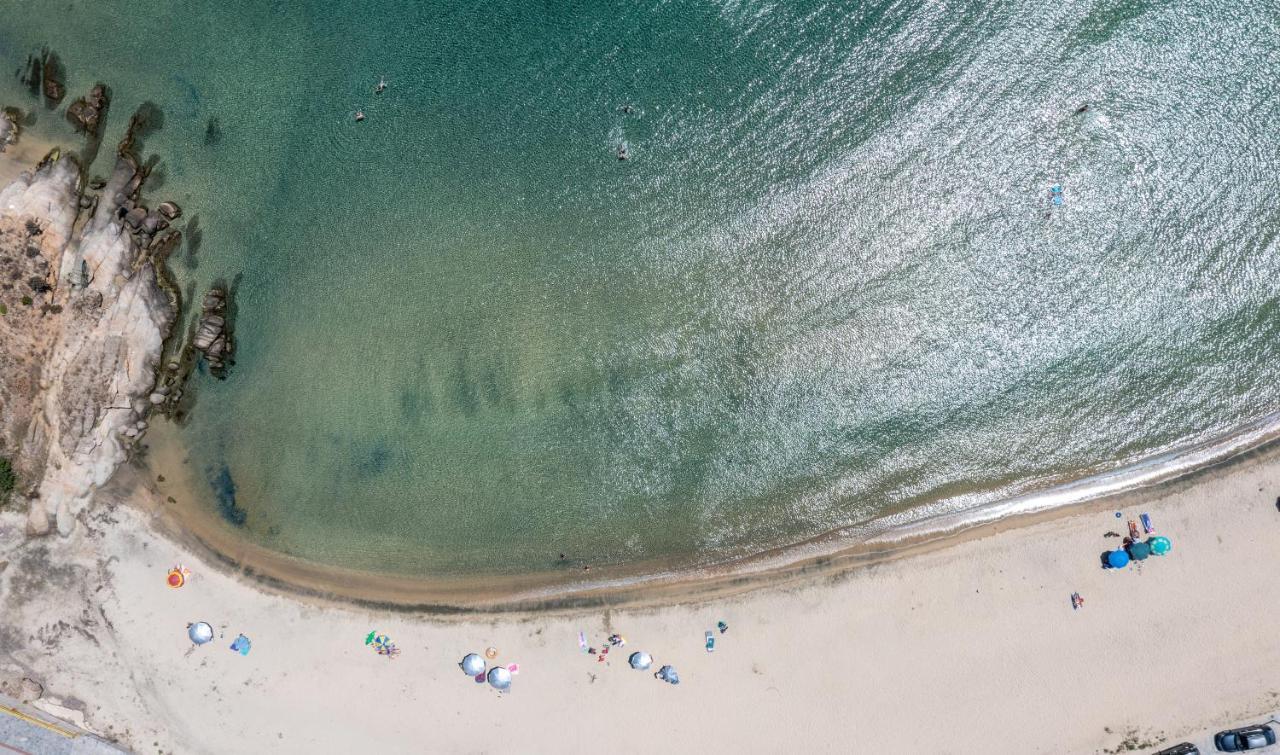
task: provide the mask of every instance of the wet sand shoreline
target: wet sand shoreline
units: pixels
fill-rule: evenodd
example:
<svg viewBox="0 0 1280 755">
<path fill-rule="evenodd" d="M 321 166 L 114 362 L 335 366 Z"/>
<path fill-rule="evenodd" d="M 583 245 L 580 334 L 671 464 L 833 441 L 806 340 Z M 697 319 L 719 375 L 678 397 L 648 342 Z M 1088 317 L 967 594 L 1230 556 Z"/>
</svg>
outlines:
<svg viewBox="0 0 1280 755">
<path fill-rule="evenodd" d="M 248 541 L 210 512 L 199 510 L 188 493 L 186 504 L 164 504 L 169 490 L 193 490 L 178 460 L 153 446 L 150 461 L 121 471 L 121 484 L 145 491 L 143 506 L 154 518 L 155 525 L 164 535 L 225 570 L 270 593 L 379 611 L 449 617 L 538 612 L 553 614 L 599 608 L 631 607 L 640 608 L 703 602 L 736 596 L 750 591 L 837 578 L 856 570 L 905 559 L 1036 524 L 1125 507 L 1280 458 L 1280 442 L 1273 427 L 1246 448 L 1233 450 L 1194 468 L 1175 470 L 1155 481 L 1042 510 L 1014 513 L 989 521 L 960 521 L 944 527 L 891 528 L 870 537 L 855 538 L 835 533 L 707 567 L 665 571 L 652 564 L 636 564 L 626 573 L 599 568 L 589 579 L 582 571 L 529 573 L 518 577 L 485 575 L 467 578 L 412 577 L 345 569 L 296 558 Z M 166 477 L 164 491 L 155 482 L 158 472 Z"/>
</svg>

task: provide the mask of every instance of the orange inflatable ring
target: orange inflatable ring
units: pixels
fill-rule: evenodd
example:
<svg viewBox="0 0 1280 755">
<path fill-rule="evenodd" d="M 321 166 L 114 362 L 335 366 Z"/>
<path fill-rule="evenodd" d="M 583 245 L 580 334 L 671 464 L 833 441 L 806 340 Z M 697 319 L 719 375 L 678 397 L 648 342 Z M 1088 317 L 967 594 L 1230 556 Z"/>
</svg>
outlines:
<svg viewBox="0 0 1280 755">
<path fill-rule="evenodd" d="M 167 582 L 168 586 L 172 588 L 179 588 L 183 586 L 185 582 L 185 578 L 181 570 L 175 568 L 168 571 Z"/>
<path fill-rule="evenodd" d="M 498 654 L 497 648 L 492 647 L 486 648 L 485 655 L 486 657 L 491 660 L 495 658 Z"/>
</svg>

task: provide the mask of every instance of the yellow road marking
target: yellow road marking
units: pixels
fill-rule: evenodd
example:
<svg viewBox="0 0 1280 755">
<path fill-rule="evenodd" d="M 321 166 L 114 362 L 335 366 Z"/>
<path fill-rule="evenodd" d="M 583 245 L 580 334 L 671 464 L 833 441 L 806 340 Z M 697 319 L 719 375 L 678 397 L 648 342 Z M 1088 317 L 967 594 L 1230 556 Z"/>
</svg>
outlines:
<svg viewBox="0 0 1280 755">
<path fill-rule="evenodd" d="M 11 707 L 0 705 L 0 711 L 47 730 L 68 738 L 77 738 L 79 734 L 38 718 L 31 716 Z"/>
</svg>

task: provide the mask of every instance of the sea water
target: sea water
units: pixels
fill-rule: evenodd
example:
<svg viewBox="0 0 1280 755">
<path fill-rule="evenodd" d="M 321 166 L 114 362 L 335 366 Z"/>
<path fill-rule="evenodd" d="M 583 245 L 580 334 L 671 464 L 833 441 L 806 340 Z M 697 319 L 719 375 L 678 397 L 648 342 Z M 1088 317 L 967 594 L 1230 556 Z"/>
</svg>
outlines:
<svg viewBox="0 0 1280 755">
<path fill-rule="evenodd" d="M 147 197 L 181 202 L 188 241 L 173 263 L 181 283 L 197 295 L 214 280 L 237 281 L 236 363 L 226 381 L 196 376 L 197 405 L 180 434 L 201 489 L 190 505 L 223 512 L 249 540 L 321 563 L 414 575 L 513 574 L 576 564 L 701 564 L 908 512 L 912 519 L 966 509 L 1229 434 L 1278 410 L 1275 366 L 1280 348 L 1278 227 L 1280 18 L 1266 3 L 1015 0 L 1011 2 L 475 2 L 0 1 L 0 63 L 13 72 L 44 44 L 61 54 L 72 99 L 100 79 L 114 89 L 107 143 L 118 141 L 130 112 L 150 100 L 164 117 L 144 148 L 160 159 Z M 6 74 L 0 100 L 34 112 L 34 129 L 68 138 L 66 126 Z"/>
</svg>

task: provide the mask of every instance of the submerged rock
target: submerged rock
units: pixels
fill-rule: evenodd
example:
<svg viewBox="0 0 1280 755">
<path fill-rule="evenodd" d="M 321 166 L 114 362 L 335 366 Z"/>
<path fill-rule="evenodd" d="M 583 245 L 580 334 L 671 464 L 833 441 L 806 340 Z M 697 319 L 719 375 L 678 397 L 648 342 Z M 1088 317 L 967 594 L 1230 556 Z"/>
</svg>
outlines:
<svg viewBox="0 0 1280 755">
<path fill-rule="evenodd" d="M 182 216 L 182 211 L 179 205 L 171 201 L 165 201 L 160 204 L 157 209 L 159 213 L 167 219 L 172 221 Z"/>
</svg>

